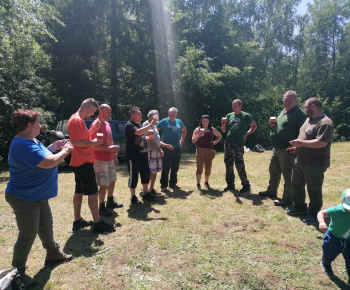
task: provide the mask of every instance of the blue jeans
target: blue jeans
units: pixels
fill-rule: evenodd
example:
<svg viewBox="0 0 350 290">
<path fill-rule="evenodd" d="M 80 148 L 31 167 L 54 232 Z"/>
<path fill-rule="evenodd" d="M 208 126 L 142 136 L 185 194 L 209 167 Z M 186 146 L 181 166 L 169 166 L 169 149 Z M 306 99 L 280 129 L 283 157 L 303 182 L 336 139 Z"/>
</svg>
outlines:
<svg viewBox="0 0 350 290">
<path fill-rule="evenodd" d="M 350 278 L 350 240 L 348 239 L 341 239 L 337 237 L 332 234 L 327 230 L 324 236 L 322 247 L 323 251 L 322 258 L 322 264 L 331 264 L 336 258 L 341 252 L 344 258 L 348 275 Z"/>
</svg>

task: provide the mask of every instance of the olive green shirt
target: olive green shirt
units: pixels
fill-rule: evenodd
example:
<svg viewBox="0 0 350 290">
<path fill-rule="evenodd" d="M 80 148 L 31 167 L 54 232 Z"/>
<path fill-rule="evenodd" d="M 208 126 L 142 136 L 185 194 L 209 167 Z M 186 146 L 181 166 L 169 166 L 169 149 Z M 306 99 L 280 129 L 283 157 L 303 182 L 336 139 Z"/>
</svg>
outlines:
<svg viewBox="0 0 350 290">
<path fill-rule="evenodd" d="M 325 147 L 319 148 L 297 147 L 295 153 L 297 158 L 297 162 L 303 164 L 311 164 L 325 168 L 329 167 L 330 163 L 330 150 L 334 127 L 332 121 L 325 115 L 314 118 L 307 118 L 305 122 L 300 129 L 298 139 L 303 140 L 310 140 L 317 139 L 327 143 Z"/>
<path fill-rule="evenodd" d="M 227 130 L 227 135 L 225 141 L 225 143 L 237 144 L 244 145 L 244 141 L 243 138 L 246 133 L 251 127 L 251 125 L 254 121 L 251 115 L 248 113 L 241 111 L 241 113 L 237 115 L 236 116 L 233 112 L 228 114 L 227 115 L 227 122 L 226 126 Z"/>
<path fill-rule="evenodd" d="M 277 122 L 275 127 L 271 128 L 270 135 L 271 142 L 272 146 L 276 149 L 285 149 L 290 146 L 289 141 L 296 139 L 298 137 L 300 128 L 304 123 L 306 119 L 306 115 L 304 111 L 296 106 L 287 112 L 283 109 L 277 118 Z"/>
</svg>

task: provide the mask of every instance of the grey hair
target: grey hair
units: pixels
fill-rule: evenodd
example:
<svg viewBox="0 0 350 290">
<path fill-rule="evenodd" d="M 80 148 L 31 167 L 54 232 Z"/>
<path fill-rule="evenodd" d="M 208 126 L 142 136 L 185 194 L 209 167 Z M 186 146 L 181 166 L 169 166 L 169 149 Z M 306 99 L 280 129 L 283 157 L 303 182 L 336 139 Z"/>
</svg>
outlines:
<svg viewBox="0 0 350 290">
<path fill-rule="evenodd" d="M 283 96 L 288 95 L 292 95 L 296 98 L 297 98 L 297 94 L 296 91 L 291 90 L 287 90 L 283 95 Z"/>
<path fill-rule="evenodd" d="M 176 115 L 178 113 L 178 109 L 174 107 L 171 107 L 168 111 L 168 113 L 172 112 L 176 112 Z"/>
<path fill-rule="evenodd" d="M 147 115 L 147 118 L 150 118 L 152 115 L 159 114 L 157 110 L 150 110 Z"/>
</svg>

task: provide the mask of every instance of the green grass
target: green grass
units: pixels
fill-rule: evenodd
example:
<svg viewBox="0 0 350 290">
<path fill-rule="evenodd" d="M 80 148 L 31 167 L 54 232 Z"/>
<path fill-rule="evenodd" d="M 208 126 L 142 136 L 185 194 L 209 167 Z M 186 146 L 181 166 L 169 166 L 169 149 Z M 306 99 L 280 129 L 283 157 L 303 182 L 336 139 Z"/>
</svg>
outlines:
<svg viewBox="0 0 350 290">
<path fill-rule="evenodd" d="M 75 257 L 71 262 L 48 268 L 43 267 L 45 252 L 37 238 L 28 259 L 28 274 L 39 279 L 40 286 L 32 289 L 216 289 L 319 289 L 344 288 L 347 277 L 343 259 L 340 255 L 333 266 L 337 279 L 331 281 L 320 269 L 322 234 L 315 227 L 304 225 L 300 219 L 287 216 L 283 208 L 275 207 L 270 199 L 260 199 L 258 192 L 266 189 L 268 181 L 268 166 L 271 152 L 263 153 L 247 153 L 245 157 L 248 176 L 252 185 L 252 193 L 246 194 L 223 192 L 225 186 L 223 154 L 219 153 L 214 160 L 214 166 L 210 182 L 213 190 L 199 192 L 196 188 L 195 174 L 196 168 L 194 154 L 184 155 L 179 172 L 179 184 L 183 189 L 159 196 L 157 204 L 147 203 L 138 207 L 130 207 L 130 195 L 127 186 L 126 162 L 119 164 L 115 195 L 119 202 L 124 203 L 124 208 L 116 210 L 118 216 L 105 220 L 121 224 L 114 233 L 103 235 L 95 235 L 86 230 L 71 233 L 73 217 L 72 197 L 74 189 L 74 177 L 69 167 L 60 167 L 59 182 L 59 195 L 50 201 L 54 217 L 54 231 L 56 239 L 64 250 Z M 349 143 L 334 143 L 332 147 L 331 168 L 326 172 L 324 186 L 324 208 L 339 204 L 342 190 L 350 187 L 349 175 L 350 169 L 349 154 L 350 148 Z M 17 234 L 14 216 L 3 195 L 8 178 L 8 172 L 3 172 L 0 176 L 0 209 L 2 214 L 0 222 L 0 269 L 10 268 L 13 248 Z M 91 218 L 85 198 L 82 210 L 85 219 Z M 236 182 L 236 188 L 241 189 L 239 178 Z"/>
</svg>

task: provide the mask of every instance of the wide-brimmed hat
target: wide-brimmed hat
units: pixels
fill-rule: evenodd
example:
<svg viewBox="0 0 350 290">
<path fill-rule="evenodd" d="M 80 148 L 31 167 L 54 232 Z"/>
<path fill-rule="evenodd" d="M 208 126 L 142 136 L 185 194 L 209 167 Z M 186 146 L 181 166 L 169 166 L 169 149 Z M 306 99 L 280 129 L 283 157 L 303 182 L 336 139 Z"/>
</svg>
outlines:
<svg viewBox="0 0 350 290">
<path fill-rule="evenodd" d="M 342 202 L 343 207 L 347 210 L 350 210 L 350 189 L 347 189 L 343 191 L 341 199 L 343 203 Z"/>
</svg>

